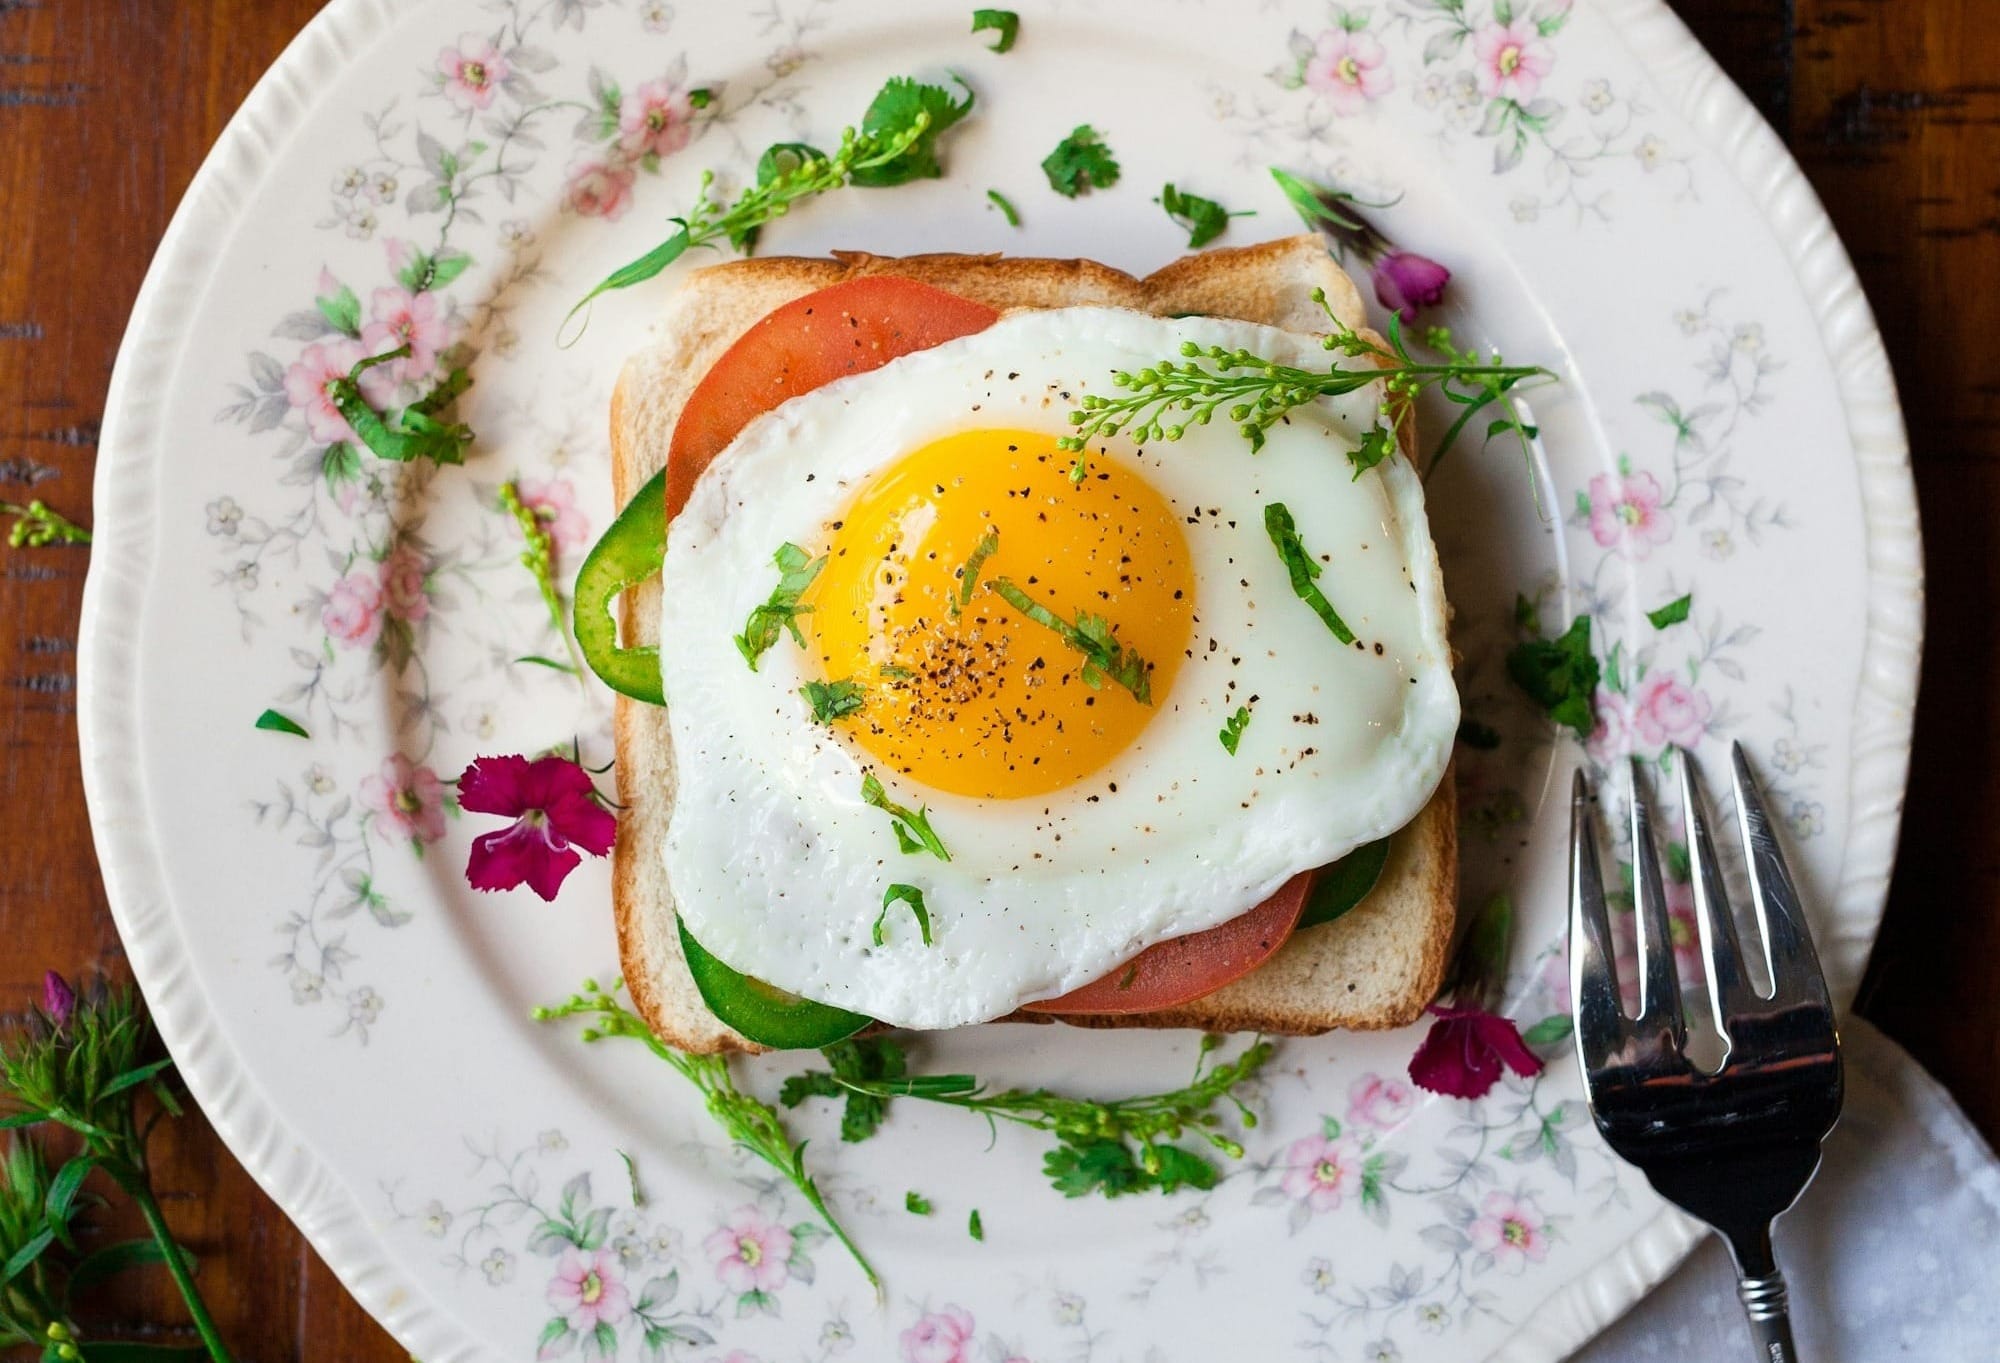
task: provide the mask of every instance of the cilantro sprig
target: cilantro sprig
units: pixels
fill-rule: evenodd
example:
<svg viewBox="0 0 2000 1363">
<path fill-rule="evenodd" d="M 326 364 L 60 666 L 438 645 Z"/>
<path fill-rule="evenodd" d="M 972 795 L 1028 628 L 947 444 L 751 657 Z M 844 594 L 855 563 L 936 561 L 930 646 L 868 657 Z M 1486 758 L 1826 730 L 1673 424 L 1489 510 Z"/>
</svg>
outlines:
<svg viewBox="0 0 2000 1363">
<path fill-rule="evenodd" d="M 1086 684 L 1097 690 L 1107 678 L 1129 691 L 1139 703 L 1151 705 L 1150 678 L 1151 665 L 1137 651 L 1119 642 L 1107 618 L 1079 609 L 1073 622 L 1066 621 L 1003 575 L 987 581 L 984 585 L 1029 619 L 1056 633 L 1069 647 L 1084 656 L 1082 676 Z"/>
<path fill-rule="evenodd" d="M 1355 637 L 1316 582 L 1323 572 L 1322 566 L 1305 547 L 1289 510 L 1283 502 L 1272 502 L 1264 508 L 1265 529 L 1287 571 L 1293 592 L 1312 609 L 1342 645 L 1353 645 Z"/>
<path fill-rule="evenodd" d="M 703 1098 L 708 1112 L 735 1144 L 776 1171 L 797 1189 L 814 1212 L 847 1250 L 879 1295 L 882 1289 L 878 1274 L 828 1206 L 816 1181 L 804 1164 L 805 1141 L 792 1141 L 777 1110 L 737 1087 L 726 1055 L 695 1055 L 674 1049 L 655 1037 L 643 1021 L 616 998 L 623 981 L 614 980 L 609 990 L 600 989 L 595 980 L 585 980 L 583 989 L 561 1004 L 534 1008 L 532 1016 L 539 1023 L 577 1017 L 588 1020 L 581 1037 L 587 1044 L 614 1037 L 636 1040 L 694 1085 Z"/>
<path fill-rule="evenodd" d="M 942 134 L 972 111 L 975 96 L 961 80 L 962 101 L 946 88 L 901 77 L 888 81 L 870 104 L 859 125 L 845 128 L 831 155 L 804 144 L 779 144 L 760 158 L 755 182 L 730 203 L 713 197 L 714 173 L 704 171 L 694 203 L 685 215 L 672 218 L 678 229 L 653 249 L 603 278 L 566 316 L 562 331 L 573 342 L 572 324 L 599 296 L 653 279 L 690 250 L 724 241 L 739 251 L 750 251 L 761 227 L 786 214 L 794 204 L 847 185 L 880 188 L 943 175 L 938 143 Z"/>
<path fill-rule="evenodd" d="M 786 541 L 774 555 L 773 560 L 781 575 L 768 599 L 751 610 L 742 634 L 734 637 L 736 646 L 754 672 L 763 653 L 777 643 L 782 633 L 789 632 L 795 643 L 804 646 L 804 639 L 797 623 L 797 617 L 811 612 L 812 608 L 798 603 L 827 561 L 824 555 L 814 558 L 798 545 Z"/>
<path fill-rule="evenodd" d="M 825 1052 L 832 1071 L 809 1071 L 787 1080 L 780 1101 L 792 1107 L 810 1097 L 844 1094 L 883 1102 L 902 1097 L 954 1107 L 1054 1135 L 1056 1143 L 1045 1155 L 1042 1168 L 1056 1190 L 1069 1197 L 1213 1188 L 1220 1172 L 1201 1147 L 1235 1158 L 1243 1156 L 1243 1146 L 1223 1128 L 1222 1106 L 1233 1105 L 1244 1128 L 1255 1127 L 1258 1118 L 1235 1091 L 1252 1079 L 1272 1056 L 1274 1046 L 1260 1039 L 1231 1060 L 1209 1066 L 1209 1059 L 1224 1039 L 1211 1034 L 1203 1037 L 1191 1083 L 1170 1091 L 1112 1100 L 1078 1098 L 1042 1089 L 992 1091 L 970 1074 L 909 1075 L 901 1049 L 884 1037 L 842 1045 L 850 1050 Z M 878 1078 L 863 1074 L 860 1053 L 872 1056 L 867 1066 L 884 1072 Z M 879 1123 L 881 1112 L 869 1108 L 868 1133 Z"/>
<path fill-rule="evenodd" d="M 1254 216 L 1254 210 L 1230 211 L 1217 201 L 1181 191 L 1169 181 L 1164 186 L 1159 201 L 1167 214 L 1189 231 L 1188 248 L 1195 251 L 1224 234 L 1230 218 L 1240 216 Z"/>
<path fill-rule="evenodd" d="M 795 1108 L 812 1096 L 843 1100 L 841 1139 L 856 1144 L 876 1134 L 886 1114 L 889 1100 L 847 1085 L 849 1080 L 861 1085 L 902 1079 L 908 1070 L 904 1049 L 886 1038 L 851 1038 L 821 1049 L 831 1071 L 811 1071 L 788 1077 L 781 1086 L 779 1101 L 786 1109 Z"/>
<path fill-rule="evenodd" d="M 1065 197 L 1075 198 L 1087 190 L 1109 188 L 1117 183 L 1121 173 L 1119 164 L 1099 134 L 1090 124 L 1076 126 L 1041 163 L 1051 188 Z"/>
<path fill-rule="evenodd" d="M 454 368 L 426 394 L 406 406 L 386 412 L 377 410 L 363 395 L 359 382 L 362 375 L 375 367 L 409 357 L 413 350 L 407 345 L 357 361 L 345 376 L 336 377 L 327 384 L 327 396 L 364 446 L 380 458 L 400 463 L 427 458 L 438 464 L 463 464 L 466 449 L 475 435 L 465 424 L 442 421 L 440 417 L 473 382 L 465 368 Z"/>
<path fill-rule="evenodd" d="M 1463 409 L 1441 440 L 1425 471 L 1433 472 L 1469 422 L 1530 380 L 1556 377 L 1542 367 L 1507 365 L 1496 351 L 1486 358 L 1456 347 L 1447 328 L 1429 328 L 1424 342 L 1439 358 L 1421 357 L 1411 349 L 1398 315 L 1390 314 L 1386 346 L 1360 333 L 1333 314 L 1322 289 L 1311 295 L 1328 317 L 1332 329 L 1322 340 L 1323 348 L 1363 363 L 1318 370 L 1282 365 L 1244 349 L 1183 342 L 1180 360 L 1165 359 L 1135 372 L 1115 371 L 1110 378 L 1117 395 L 1087 394 L 1068 418 L 1075 431 L 1057 442 L 1076 456 L 1069 476 L 1079 484 L 1087 472 L 1085 453 L 1091 441 L 1127 432 L 1135 442 L 1179 440 L 1190 427 L 1208 425 L 1219 412 L 1235 423 L 1254 451 L 1262 448 L 1268 431 L 1301 405 L 1383 383 L 1382 419 L 1348 455 L 1356 478 L 1395 451 L 1395 429 L 1411 418 L 1418 395 L 1433 387 Z M 1513 433 L 1529 457 L 1537 429 L 1524 423 L 1514 404 L 1506 401 L 1485 436 Z"/>
<path fill-rule="evenodd" d="M 950 853 L 929 823 L 927 806 L 913 810 L 890 799 L 881 781 L 871 771 L 864 773 L 861 795 L 863 802 L 890 815 L 900 849 L 905 854 L 927 852 L 942 861 L 950 862 Z"/>
</svg>

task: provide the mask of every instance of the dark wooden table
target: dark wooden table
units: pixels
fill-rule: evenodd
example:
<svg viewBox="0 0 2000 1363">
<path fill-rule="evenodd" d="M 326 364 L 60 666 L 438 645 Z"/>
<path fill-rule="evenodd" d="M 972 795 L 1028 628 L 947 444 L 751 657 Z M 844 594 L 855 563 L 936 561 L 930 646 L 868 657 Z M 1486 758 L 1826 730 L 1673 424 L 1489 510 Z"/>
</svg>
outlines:
<svg viewBox="0 0 2000 1363">
<path fill-rule="evenodd" d="M 1676 0 L 1679 9 L 1790 144 L 1826 202 L 1856 262 L 1888 343 L 1908 416 L 1927 548 L 1930 656 L 1922 690 L 1902 856 L 1860 1007 L 1941 1076 L 1991 1139 L 2000 1128 L 2000 627 L 2000 192 L 2000 29 L 1990 0 Z M 0 500 L 43 498 L 88 520 L 92 464 L 107 380 L 132 300 L 159 237 L 199 161 L 253 81 L 318 7 L 318 0 L 0 0 Z M 122 968 L 85 817 L 74 732 L 75 642 L 85 551 L 0 552 L 0 706 L 6 707 L 0 797 L 9 852 L 0 865 L 0 997 L 13 1007 L 34 996 L 44 966 Z M 400 1363 L 405 1357 L 350 1299 L 195 1114 L 159 1139 L 159 1184 L 182 1237 L 202 1252 L 207 1295 L 241 1359 Z M 92 1304 L 86 1323 L 110 1335 L 182 1318 L 162 1275 L 134 1275 Z"/>
</svg>

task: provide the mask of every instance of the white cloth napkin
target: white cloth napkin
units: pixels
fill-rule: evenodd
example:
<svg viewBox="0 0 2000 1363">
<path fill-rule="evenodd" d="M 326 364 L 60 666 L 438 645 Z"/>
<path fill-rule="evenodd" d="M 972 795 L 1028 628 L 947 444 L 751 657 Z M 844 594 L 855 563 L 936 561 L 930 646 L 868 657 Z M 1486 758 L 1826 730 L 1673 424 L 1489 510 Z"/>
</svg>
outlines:
<svg viewBox="0 0 2000 1363">
<path fill-rule="evenodd" d="M 1841 1026 L 1847 1092 L 1840 1125 L 1826 1143 L 1824 1165 L 1799 1204 L 1778 1223 L 1775 1240 L 1788 1285 L 1800 1363 L 1872 1363 L 1904 1357 L 1946 1363 L 2000 1361 L 2000 1162 L 1949 1095 L 1900 1048 L 1866 1021 L 1850 1016 Z M 1576 1363 L 1727 1363 L 1754 1358 L 1726 1251 L 1712 1239 L 1635 1309 L 1574 1356 Z"/>
</svg>

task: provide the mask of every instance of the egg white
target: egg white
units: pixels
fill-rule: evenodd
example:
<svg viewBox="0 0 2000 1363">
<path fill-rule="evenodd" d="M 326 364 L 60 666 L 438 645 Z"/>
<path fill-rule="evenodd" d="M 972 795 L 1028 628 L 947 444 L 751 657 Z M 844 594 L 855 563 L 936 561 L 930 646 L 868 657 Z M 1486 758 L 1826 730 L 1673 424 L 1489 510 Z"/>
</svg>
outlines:
<svg viewBox="0 0 2000 1363">
<path fill-rule="evenodd" d="M 793 399 L 750 425 L 707 471 L 670 529 L 664 567 L 660 654 L 679 784 L 663 856 L 678 910 L 695 938 L 738 970 L 798 994 L 909 1028 L 944 1028 L 993 1018 L 1092 981 L 1152 943 L 1221 924 L 1251 908 L 1291 876 L 1399 829 L 1419 811 L 1442 778 L 1459 721 L 1442 584 L 1416 472 L 1396 458 L 1355 479 L 1346 454 L 1378 420 L 1379 386 L 1296 410 L 1254 455 L 1231 423 L 1192 428 L 1180 442 L 1119 448 L 1182 515 L 1196 588 L 1191 650 L 1144 732 L 1110 766 L 1065 792 L 1019 800 L 970 799 L 933 792 L 870 763 L 812 717 L 797 688 L 812 677 L 805 652 L 785 638 L 749 672 L 731 640 L 777 580 L 771 554 L 786 540 L 820 553 L 847 503 L 873 474 L 937 437 L 977 427 L 1065 432 L 1076 398 L 1195 342 L 1245 348 L 1283 363 L 1324 368 L 1330 357 L 1313 338 L 1217 318 L 1162 319 L 1116 308 L 1017 312 L 988 329 Z M 1309 551 L 1327 558 L 1320 583 L 1363 646 L 1343 646 L 1294 593 L 1262 519 L 1269 502 L 1286 502 Z M 887 815 L 859 798 L 869 768 L 900 804 L 924 806 L 953 860 L 901 853 Z M 883 947 L 870 940 L 887 886 L 900 881 L 924 891 L 936 942 L 925 947 L 906 908 L 892 911 Z M 1251 721 L 1233 758 L 1217 738 L 1226 717 L 1255 695 Z"/>
</svg>

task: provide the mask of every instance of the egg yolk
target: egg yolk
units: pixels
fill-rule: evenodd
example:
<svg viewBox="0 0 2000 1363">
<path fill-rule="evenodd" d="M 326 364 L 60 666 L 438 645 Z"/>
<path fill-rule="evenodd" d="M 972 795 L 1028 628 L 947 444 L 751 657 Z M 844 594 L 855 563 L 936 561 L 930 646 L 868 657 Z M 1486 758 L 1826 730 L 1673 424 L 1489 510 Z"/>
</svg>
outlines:
<svg viewBox="0 0 2000 1363">
<path fill-rule="evenodd" d="M 1133 741 L 1163 705 L 1191 636 L 1195 589 L 1180 517 L 1134 465 L 1107 452 L 1092 453 L 1089 476 L 1078 486 L 1068 481 L 1072 458 L 1048 435 L 1011 429 L 960 432 L 908 453 L 872 478 L 830 528 L 824 567 L 805 597 L 809 649 L 825 681 L 850 681 L 861 687 L 862 707 L 834 721 L 835 730 L 894 771 L 940 791 L 981 798 L 1021 798 L 1066 789 L 1102 768 Z M 1101 665 L 1110 647 L 1117 676 L 1085 675 L 1091 654 L 1075 644 L 1092 640 Z M 1041 606 L 1083 638 L 1032 617 L 1029 605 Z M 1006 599 L 999 578 L 1028 601 Z"/>
</svg>

